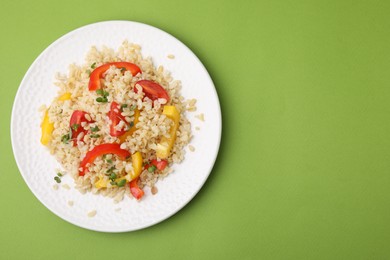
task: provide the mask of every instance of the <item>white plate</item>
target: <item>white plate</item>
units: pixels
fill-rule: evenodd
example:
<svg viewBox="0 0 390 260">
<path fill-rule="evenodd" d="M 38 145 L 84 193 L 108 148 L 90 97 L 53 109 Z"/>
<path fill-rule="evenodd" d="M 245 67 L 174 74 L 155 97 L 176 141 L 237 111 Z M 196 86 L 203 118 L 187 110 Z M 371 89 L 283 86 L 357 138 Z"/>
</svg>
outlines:
<svg viewBox="0 0 390 260">
<path fill-rule="evenodd" d="M 139 23 L 127 21 L 108 21 L 88 25 L 75 30 L 58 39 L 39 55 L 27 72 L 22 81 L 15 98 L 11 121 L 11 135 L 14 154 L 19 169 L 26 183 L 37 198 L 51 211 L 65 220 L 78 226 L 96 231 L 111 232 L 121 232 L 137 230 L 159 223 L 179 211 L 196 195 L 210 174 L 218 153 L 221 134 L 221 115 L 218 97 L 210 76 L 200 61 L 183 43 L 160 29 Z M 99 47 L 105 45 L 117 49 L 124 39 L 141 45 L 143 57 L 151 56 L 155 66 L 162 65 L 172 73 L 173 78 L 182 81 L 182 95 L 186 98 L 197 98 L 197 109 L 196 113 L 188 113 L 194 136 L 191 143 L 196 149 L 194 153 L 187 150 L 184 162 L 173 167 L 175 171 L 163 180 L 157 183 L 158 193 L 153 196 L 147 188 L 144 197 L 140 202 L 127 197 L 120 203 L 114 204 L 112 199 L 90 193 L 83 195 L 74 189 L 73 178 L 65 175 L 58 191 L 53 189 L 55 169 L 61 167 L 44 146 L 40 144 L 40 128 L 41 114 L 37 109 L 43 104 L 49 105 L 59 89 L 53 85 L 55 72 L 67 73 L 69 64 L 74 63 L 80 64 L 84 62 L 84 57 L 92 45 Z M 202 122 L 193 116 L 204 112 L 206 122 Z M 86 214 L 92 210 L 97 210 L 96 216 L 90 219 Z M 65 182 L 72 188 L 68 191 L 62 187 Z M 176 59 L 167 59 L 168 54 L 174 54 Z M 74 201 L 73 207 L 68 206 L 68 201 Z M 197 125 L 201 130 L 194 130 Z M 121 208 L 119 212 L 114 209 Z"/>
</svg>

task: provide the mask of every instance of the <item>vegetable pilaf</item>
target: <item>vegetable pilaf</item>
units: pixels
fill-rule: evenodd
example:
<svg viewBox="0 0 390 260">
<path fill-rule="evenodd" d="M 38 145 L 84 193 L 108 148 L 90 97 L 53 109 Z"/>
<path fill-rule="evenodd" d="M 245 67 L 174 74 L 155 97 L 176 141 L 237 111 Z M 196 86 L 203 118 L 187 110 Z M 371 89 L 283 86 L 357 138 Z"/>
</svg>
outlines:
<svg viewBox="0 0 390 260">
<path fill-rule="evenodd" d="M 186 107 L 189 103 L 193 111 L 194 100 L 187 101 L 180 95 L 181 83 L 173 78 L 162 66 L 155 68 L 151 58 L 142 58 L 140 46 L 124 41 L 117 51 L 104 47 L 100 50 L 93 46 L 88 53 L 84 65 L 70 64 L 68 75 L 57 75 L 55 84 L 59 87 L 59 94 L 45 111 L 41 126 L 42 130 L 41 143 L 49 148 L 51 153 L 61 164 L 65 172 L 71 174 L 75 181 L 75 187 L 83 193 L 90 191 L 112 197 L 119 202 L 126 194 L 139 200 L 143 197 L 146 185 L 152 189 L 152 195 L 158 191 L 154 186 L 157 180 L 171 173 L 173 163 L 180 163 L 184 158 L 184 148 L 191 139 L 191 125 L 186 116 Z M 56 182 L 61 182 L 62 173 L 54 178 Z"/>
</svg>

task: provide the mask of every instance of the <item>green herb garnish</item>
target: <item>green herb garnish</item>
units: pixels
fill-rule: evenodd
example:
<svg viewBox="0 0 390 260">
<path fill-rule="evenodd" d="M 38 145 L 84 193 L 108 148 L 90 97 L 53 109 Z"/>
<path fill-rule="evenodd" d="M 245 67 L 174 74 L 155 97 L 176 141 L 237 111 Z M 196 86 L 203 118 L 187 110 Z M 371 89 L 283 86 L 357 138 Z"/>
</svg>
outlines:
<svg viewBox="0 0 390 260">
<path fill-rule="evenodd" d="M 114 163 L 113 162 L 111 159 L 107 159 L 106 162 L 110 164 Z"/>
<path fill-rule="evenodd" d="M 66 134 L 61 137 L 61 141 L 66 144 L 68 144 L 70 139 L 70 134 Z"/>
<path fill-rule="evenodd" d="M 122 67 L 121 70 L 121 72 L 125 72 L 126 70 L 126 68 Z"/>
<path fill-rule="evenodd" d="M 157 168 L 155 165 L 151 165 L 153 166 L 148 167 L 148 172 L 150 172 L 150 173 L 154 172 Z"/>
<path fill-rule="evenodd" d="M 126 183 L 126 179 L 121 179 L 123 180 L 120 180 L 117 184 L 118 187 L 123 187 Z"/>
<path fill-rule="evenodd" d="M 60 177 L 56 176 L 55 175 L 54 179 L 57 183 L 61 183 L 61 181 Z"/>
<path fill-rule="evenodd" d="M 77 131 L 77 129 L 81 126 L 78 124 L 74 124 L 70 127 L 75 131 Z"/>
<path fill-rule="evenodd" d="M 99 95 L 101 95 L 101 97 L 96 98 L 96 101 L 100 103 L 104 103 L 108 102 L 108 101 L 107 97 L 109 96 L 109 92 L 102 90 L 104 89 L 99 89 L 95 91 L 97 92 L 96 93 Z"/>
<path fill-rule="evenodd" d="M 101 136 L 98 134 L 91 134 L 90 137 L 93 138 L 98 138 Z"/>
<path fill-rule="evenodd" d="M 115 173 L 111 173 L 109 177 L 110 180 L 113 181 L 117 178 L 117 175 Z"/>
<path fill-rule="evenodd" d="M 107 170 L 107 174 L 112 174 L 115 169 L 116 169 L 115 166 L 112 166 L 111 168 Z"/>
<path fill-rule="evenodd" d="M 108 102 L 108 99 L 105 97 L 100 97 L 96 98 L 96 101 L 100 103 L 104 103 Z"/>
<path fill-rule="evenodd" d="M 90 67 L 93 69 L 95 69 L 96 66 L 96 62 L 94 62 Z"/>
<path fill-rule="evenodd" d="M 63 175 L 63 174 L 59 172 L 57 173 L 58 177 L 62 177 Z"/>
<path fill-rule="evenodd" d="M 96 132 L 100 130 L 98 126 L 93 127 L 91 128 L 91 132 Z"/>
</svg>

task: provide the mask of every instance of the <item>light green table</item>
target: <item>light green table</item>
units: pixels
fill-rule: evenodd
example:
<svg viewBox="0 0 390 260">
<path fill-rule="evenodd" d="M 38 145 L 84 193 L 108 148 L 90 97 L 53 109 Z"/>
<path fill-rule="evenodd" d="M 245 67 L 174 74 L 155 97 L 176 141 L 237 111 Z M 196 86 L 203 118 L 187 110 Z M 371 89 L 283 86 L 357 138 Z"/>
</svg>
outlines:
<svg viewBox="0 0 390 260">
<path fill-rule="evenodd" d="M 181 1 L 38 1 L 3 1 L 0 10 L 0 64 L 1 80 L 0 107 L 3 117 L 0 127 L 0 160 L 2 167 L 0 175 L 0 259 L 162 259 L 390 259 L 390 21 L 390 1 L 274 1 L 194 1 L 185 3 Z M 9 129 L 12 102 L 22 77 L 35 58 L 52 42 L 62 35 L 78 27 L 95 22 L 114 19 L 139 21 L 158 27 L 174 35 L 190 47 L 204 63 L 213 78 L 221 101 L 223 116 L 223 134 L 220 154 L 210 178 L 195 199 L 176 215 L 157 225 L 140 231 L 120 234 L 99 233 L 82 229 L 65 222 L 46 209 L 32 194 L 20 175 L 13 158 Z"/>
</svg>

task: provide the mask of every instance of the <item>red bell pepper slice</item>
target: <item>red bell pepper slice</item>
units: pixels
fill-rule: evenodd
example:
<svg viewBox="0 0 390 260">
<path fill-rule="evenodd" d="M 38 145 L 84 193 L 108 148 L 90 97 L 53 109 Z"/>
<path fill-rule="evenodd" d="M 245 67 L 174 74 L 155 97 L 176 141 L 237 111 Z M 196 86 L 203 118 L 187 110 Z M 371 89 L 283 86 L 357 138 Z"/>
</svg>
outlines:
<svg viewBox="0 0 390 260">
<path fill-rule="evenodd" d="M 90 91 L 96 90 L 102 88 L 100 80 L 103 76 L 104 73 L 112 66 L 114 66 L 118 68 L 123 68 L 131 72 L 133 76 L 137 75 L 138 73 L 142 73 L 140 68 L 136 65 L 132 63 L 128 62 L 111 62 L 100 66 L 93 70 L 90 76 L 89 86 L 88 87 Z"/>
<path fill-rule="evenodd" d="M 144 192 L 138 185 L 138 179 L 140 178 L 137 178 L 133 180 L 129 183 L 130 190 L 132 195 L 138 200 L 139 200 L 143 197 L 144 193 Z"/>
<path fill-rule="evenodd" d="M 120 148 L 120 145 L 115 143 L 105 143 L 107 144 L 102 144 L 94 147 L 91 151 L 88 151 L 86 155 L 80 164 L 80 169 L 79 175 L 83 177 L 88 170 L 86 166 L 89 163 L 93 163 L 96 158 L 105 154 L 113 154 L 118 156 L 121 160 L 125 160 L 129 157 L 131 156 L 130 152 L 126 150 Z"/>
<path fill-rule="evenodd" d="M 168 165 L 168 161 L 166 160 L 161 160 L 159 161 L 155 159 L 153 159 L 149 164 L 145 165 L 144 169 L 146 170 L 153 165 L 160 171 L 163 171 L 166 167 Z"/>
<path fill-rule="evenodd" d="M 72 135 L 71 138 L 73 141 L 73 146 L 77 146 L 77 137 L 82 131 L 85 134 L 89 131 L 87 130 L 81 126 L 81 123 L 85 122 L 90 123 L 94 122 L 91 120 L 89 120 L 84 116 L 88 114 L 84 111 L 79 110 L 75 110 L 72 114 L 72 115 L 70 119 L 70 126 Z"/>
<path fill-rule="evenodd" d="M 112 102 L 110 107 L 110 111 L 107 114 L 111 122 L 110 123 L 110 135 L 116 137 L 123 135 L 127 131 L 124 127 L 122 130 L 117 130 L 116 127 L 120 122 L 120 121 L 124 121 L 127 125 L 128 123 L 125 119 L 125 117 L 121 115 L 121 109 L 118 103 L 114 102 Z"/>
<path fill-rule="evenodd" d="M 155 159 L 150 162 L 154 165 L 155 165 L 158 170 L 163 171 L 166 167 L 168 165 L 168 161 L 166 160 L 161 160 L 159 161 Z"/>
<path fill-rule="evenodd" d="M 167 104 L 169 101 L 169 96 L 165 89 L 160 85 L 152 81 L 146 80 L 140 80 L 135 83 L 135 85 L 139 85 L 142 87 L 143 91 L 147 97 L 154 101 L 155 100 L 159 98 L 163 98 L 167 100 Z M 134 87 L 134 88 L 135 93 L 139 92 L 138 91 L 136 87 Z"/>
</svg>

